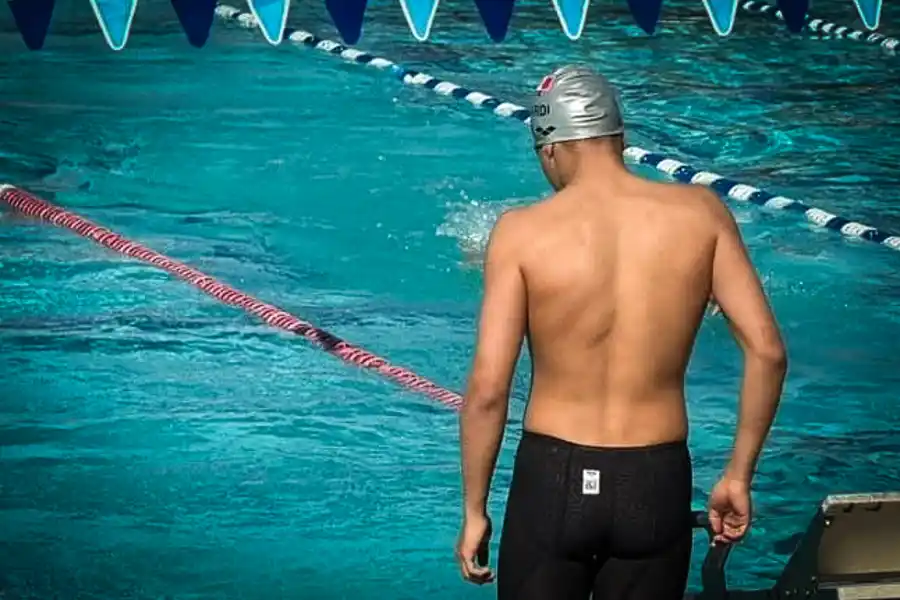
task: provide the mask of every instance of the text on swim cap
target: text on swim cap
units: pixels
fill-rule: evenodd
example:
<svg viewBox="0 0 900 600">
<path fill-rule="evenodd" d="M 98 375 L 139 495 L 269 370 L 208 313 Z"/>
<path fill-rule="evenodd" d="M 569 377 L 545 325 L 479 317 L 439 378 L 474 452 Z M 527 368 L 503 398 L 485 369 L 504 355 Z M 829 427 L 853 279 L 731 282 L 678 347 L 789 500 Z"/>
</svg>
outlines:
<svg viewBox="0 0 900 600">
<path fill-rule="evenodd" d="M 531 112 L 533 117 L 544 117 L 550 115 L 551 111 L 551 108 L 549 104 L 536 104 L 532 106 L 532 110 Z"/>
</svg>

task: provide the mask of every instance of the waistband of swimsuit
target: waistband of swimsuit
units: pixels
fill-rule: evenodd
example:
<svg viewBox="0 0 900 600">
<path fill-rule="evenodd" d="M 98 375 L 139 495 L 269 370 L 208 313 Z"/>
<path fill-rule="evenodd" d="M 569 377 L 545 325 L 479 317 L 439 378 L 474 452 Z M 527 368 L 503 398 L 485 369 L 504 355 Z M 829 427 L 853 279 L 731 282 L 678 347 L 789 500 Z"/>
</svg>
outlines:
<svg viewBox="0 0 900 600">
<path fill-rule="evenodd" d="M 576 450 L 591 453 L 608 453 L 616 455 L 664 452 L 676 450 L 688 450 L 688 444 L 686 439 L 676 440 L 641 446 L 594 446 L 578 444 L 546 434 L 523 429 L 520 445 L 527 443 L 549 447 L 554 447 L 561 450 Z"/>
</svg>

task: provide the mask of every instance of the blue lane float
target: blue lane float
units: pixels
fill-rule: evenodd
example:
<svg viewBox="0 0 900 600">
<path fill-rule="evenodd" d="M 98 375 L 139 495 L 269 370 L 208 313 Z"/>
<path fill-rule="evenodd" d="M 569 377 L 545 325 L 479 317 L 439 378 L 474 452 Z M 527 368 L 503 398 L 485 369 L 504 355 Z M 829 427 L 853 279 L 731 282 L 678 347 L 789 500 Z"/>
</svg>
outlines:
<svg viewBox="0 0 900 600">
<path fill-rule="evenodd" d="M 45 43 L 55 4 L 55 0 L 9 0 L 8 4 L 16 26 L 28 50 L 40 50 Z"/>
<path fill-rule="evenodd" d="M 807 15 L 804 20 L 806 27 L 810 32 L 827 35 L 835 38 L 851 40 L 877 46 L 893 55 L 900 47 L 900 39 L 890 37 L 877 33 L 864 31 L 821 19 L 813 18 Z M 744 0 L 741 5 L 742 10 L 750 13 L 762 15 L 779 20 L 784 20 L 784 16 L 777 7 L 762 0 Z"/>
<path fill-rule="evenodd" d="M 208 40 L 214 18 L 216 0 L 170 0 L 175 12 L 190 44 L 197 48 L 202 48 Z"/>
<path fill-rule="evenodd" d="M 399 0 L 407 23 L 414 37 L 419 41 L 425 41 L 429 36 L 439 4 L 439 0 Z"/>
<path fill-rule="evenodd" d="M 126 46 L 137 6 L 137 0 L 90 0 L 91 5 L 108 46 L 115 51 L 120 51 Z"/>
<path fill-rule="evenodd" d="M 256 16 L 260 25 L 260 29 L 268 43 L 275 45 L 280 44 L 283 39 L 288 16 L 290 0 L 247 0 L 252 13 Z"/>
<path fill-rule="evenodd" d="M 887 232 L 859 222 L 844 218 L 824 210 L 744 184 L 731 180 L 714 173 L 697 169 L 683 162 L 637 147 L 628 147 L 624 155 L 630 162 L 648 165 L 677 180 L 707 186 L 721 195 L 740 202 L 748 202 L 770 210 L 776 210 L 799 214 L 815 226 L 839 233 L 844 236 L 876 243 L 900 252 L 900 234 Z M 342 59 L 388 72 L 405 84 L 419 86 L 441 95 L 468 102 L 474 106 L 490 110 L 495 115 L 528 123 L 530 119 L 530 111 L 524 107 L 402 66 L 390 60 L 356 49 L 347 47 L 335 41 L 320 38 L 310 32 L 288 28 L 286 35 L 292 43 L 317 50 Z M 222 19 L 248 29 L 256 28 L 258 24 L 253 15 L 227 5 L 218 5 L 215 13 Z"/>
</svg>

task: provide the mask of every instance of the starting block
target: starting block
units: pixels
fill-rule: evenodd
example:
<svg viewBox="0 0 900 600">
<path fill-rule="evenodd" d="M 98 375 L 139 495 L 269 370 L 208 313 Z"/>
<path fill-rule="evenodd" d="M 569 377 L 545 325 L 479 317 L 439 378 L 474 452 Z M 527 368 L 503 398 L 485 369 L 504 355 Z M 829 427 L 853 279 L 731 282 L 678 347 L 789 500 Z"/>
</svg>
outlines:
<svg viewBox="0 0 900 600">
<path fill-rule="evenodd" d="M 726 565 L 731 545 L 712 545 L 703 563 L 701 577 L 702 588 L 699 593 L 686 595 L 685 600 L 900 600 L 900 493 L 830 495 L 823 501 L 773 588 L 760 590 L 728 590 L 725 575 Z M 694 511 L 694 529 L 704 529 L 712 540 L 706 512 Z"/>
</svg>

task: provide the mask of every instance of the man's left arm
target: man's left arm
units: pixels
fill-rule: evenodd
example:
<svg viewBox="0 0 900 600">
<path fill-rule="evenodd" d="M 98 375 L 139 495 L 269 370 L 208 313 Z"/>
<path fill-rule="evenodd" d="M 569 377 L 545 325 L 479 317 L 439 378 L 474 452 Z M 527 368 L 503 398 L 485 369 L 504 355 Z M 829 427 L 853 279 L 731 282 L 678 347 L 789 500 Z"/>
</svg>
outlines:
<svg viewBox="0 0 900 600">
<path fill-rule="evenodd" d="M 500 217 L 491 234 L 485 257 L 484 278 L 484 289 L 475 354 L 460 416 L 460 430 L 463 482 L 464 510 L 467 517 L 477 518 L 485 515 L 488 495 L 507 419 L 511 383 L 525 333 L 527 318 L 526 288 L 520 263 L 516 213 L 506 213 Z"/>
</svg>

